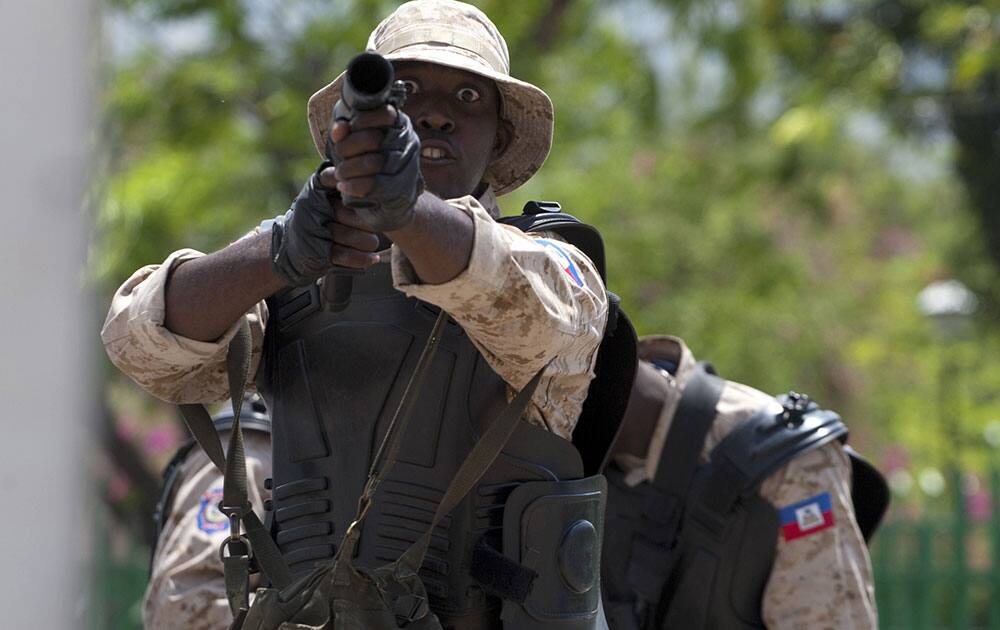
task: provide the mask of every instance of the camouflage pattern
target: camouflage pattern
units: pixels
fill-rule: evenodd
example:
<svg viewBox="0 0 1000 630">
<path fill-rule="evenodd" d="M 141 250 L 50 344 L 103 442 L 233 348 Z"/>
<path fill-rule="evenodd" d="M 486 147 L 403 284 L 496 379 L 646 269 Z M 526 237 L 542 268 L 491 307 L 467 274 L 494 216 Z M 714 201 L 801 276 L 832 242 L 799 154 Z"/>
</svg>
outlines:
<svg viewBox="0 0 1000 630">
<path fill-rule="evenodd" d="M 454 280 L 440 285 L 420 284 L 407 259 L 398 248 L 392 248 L 391 259 L 396 287 L 405 293 L 444 308 L 458 321 L 496 372 L 514 388 L 521 388 L 551 357 L 557 357 L 539 383 L 527 419 L 569 440 L 587 392 L 607 314 L 606 295 L 601 279 L 589 258 L 565 242 L 560 248 L 568 254 L 581 279 L 582 287 L 568 274 L 558 254 L 537 239 L 557 239 L 553 234 L 528 235 L 493 220 L 497 213 L 495 196 L 489 191 L 478 200 L 468 196 L 448 202 L 474 219 L 475 240 L 468 268 Z M 228 399 L 225 365 L 226 346 L 236 329 L 236 325 L 216 343 L 198 342 L 174 334 L 164 327 L 165 286 L 171 267 L 200 254 L 190 249 L 171 254 L 163 264 L 141 268 L 116 292 L 101 336 L 111 361 L 149 393 L 169 402 L 214 402 Z M 251 375 L 259 364 L 268 309 L 261 302 L 247 314 L 254 340 Z"/>
<path fill-rule="evenodd" d="M 150 394 L 170 403 L 210 403 L 228 400 L 228 386 L 225 362 L 227 347 L 239 327 L 238 321 L 216 342 L 203 342 L 176 335 L 164 327 L 165 309 L 165 287 L 170 273 L 177 265 L 203 254 L 190 248 L 172 253 L 161 265 L 147 265 L 138 270 L 116 291 L 101 334 L 106 351 L 112 362 Z M 259 363 L 263 340 L 263 327 L 267 317 L 266 304 L 262 301 L 245 315 L 250 323 L 253 346 L 251 374 L 255 373 Z"/>
<path fill-rule="evenodd" d="M 830 494 L 835 526 L 787 542 L 779 531 L 775 562 L 763 598 L 763 618 L 768 629 L 856 629 L 877 627 L 872 570 L 867 548 L 855 521 L 850 493 L 851 473 L 849 460 L 838 443 L 833 443 L 796 458 L 767 478 L 761 486 L 760 495 L 779 509 L 825 492 Z M 633 485 L 654 477 L 667 433 L 683 389 L 696 364 L 693 354 L 679 338 L 664 336 L 641 338 L 639 353 L 642 359 L 657 358 L 678 361 L 677 377 L 662 372 L 668 399 L 653 433 L 645 458 L 619 454 L 616 459 L 627 473 L 626 480 Z M 766 405 L 778 405 L 772 397 L 745 385 L 727 381 L 722 391 L 714 424 L 705 442 L 702 457 L 707 459 L 709 452 L 741 422 Z"/>
<path fill-rule="evenodd" d="M 170 516 L 163 529 L 153 561 L 150 579 L 143 602 L 143 619 L 146 630 L 217 630 L 228 628 L 232 620 L 225 592 L 223 565 L 219 556 L 220 545 L 229 535 L 228 523 L 218 529 L 199 524 L 199 518 L 206 519 L 206 510 L 215 508 L 203 505 L 207 499 L 221 492 L 223 477 L 200 448 L 195 447 L 187 457 L 182 466 Z M 249 497 L 258 514 L 262 514 L 263 500 L 270 497 L 270 492 L 264 489 L 264 479 L 271 474 L 272 464 L 269 435 L 247 430 L 245 434 Z M 215 511 L 213 521 L 225 517 Z M 255 575 L 251 584 L 252 589 L 257 587 Z M 229 439 L 224 433 L 223 444 Z"/>
<path fill-rule="evenodd" d="M 506 152 L 489 166 L 484 178 L 499 195 L 512 191 L 528 180 L 541 167 L 551 148 L 554 116 L 552 102 L 544 91 L 533 85 L 511 77 L 509 53 L 504 38 L 485 14 L 474 6 L 452 0 L 416 0 L 401 5 L 372 32 L 365 49 L 377 51 L 390 60 L 427 62 L 464 70 L 494 80 L 501 97 L 501 117 L 512 124 L 513 138 Z M 308 116 L 311 134 L 318 152 L 323 156 L 332 109 L 340 97 L 343 74 L 311 96 L 308 105 Z"/>
</svg>

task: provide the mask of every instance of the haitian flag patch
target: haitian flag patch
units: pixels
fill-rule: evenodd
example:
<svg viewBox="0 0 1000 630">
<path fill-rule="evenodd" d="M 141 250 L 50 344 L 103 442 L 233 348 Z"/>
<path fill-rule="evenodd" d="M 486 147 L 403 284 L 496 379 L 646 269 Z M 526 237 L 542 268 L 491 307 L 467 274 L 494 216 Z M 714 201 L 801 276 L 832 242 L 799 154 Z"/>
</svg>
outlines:
<svg viewBox="0 0 1000 630">
<path fill-rule="evenodd" d="M 784 539 L 788 541 L 807 536 L 833 526 L 834 520 L 829 492 L 824 492 L 807 499 L 780 509 L 779 518 Z"/>
<path fill-rule="evenodd" d="M 566 251 L 555 242 L 548 239 L 540 238 L 536 240 L 546 247 L 552 249 L 560 259 L 562 270 L 580 287 L 584 287 L 584 281 L 578 268 Z"/>
</svg>

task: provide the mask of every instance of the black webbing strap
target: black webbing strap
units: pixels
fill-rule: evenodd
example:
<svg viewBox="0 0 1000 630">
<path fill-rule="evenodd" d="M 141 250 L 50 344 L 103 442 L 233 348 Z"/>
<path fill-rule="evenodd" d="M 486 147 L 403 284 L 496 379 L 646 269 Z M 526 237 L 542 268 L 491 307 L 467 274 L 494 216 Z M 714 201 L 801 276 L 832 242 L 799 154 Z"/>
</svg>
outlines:
<svg viewBox="0 0 1000 630">
<path fill-rule="evenodd" d="M 520 604 L 524 603 L 531 592 L 534 582 L 538 575 L 537 571 L 510 559 L 495 548 L 482 535 L 473 547 L 469 571 L 470 575 L 489 593 Z"/>
<path fill-rule="evenodd" d="M 707 372 L 703 365 L 699 364 L 689 378 L 680 399 L 665 441 L 653 485 L 665 494 L 683 499 L 688 493 L 709 430 L 715 418 L 717 404 L 724 384 L 724 380 Z"/>
<path fill-rule="evenodd" d="M 336 557 L 342 567 L 346 567 L 353 555 L 360 536 L 360 529 L 374 500 L 378 487 L 394 466 L 400 446 L 410 419 L 417 395 L 421 388 L 427 372 L 436 352 L 448 315 L 442 308 L 435 322 L 425 345 L 372 462 L 366 483 L 358 502 L 357 516 L 346 531 Z"/>
<path fill-rule="evenodd" d="M 198 444 L 217 468 L 221 471 L 225 471 L 225 456 L 218 433 L 206 408 L 200 404 L 179 404 L 179 409 L 187 427 Z"/>
<path fill-rule="evenodd" d="M 217 430 L 204 406 L 188 404 L 180 405 L 181 414 L 195 439 L 224 476 L 223 495 L 220 510 L 230 518 L 230 535 L 220 551 L 224 566 L 227 595 L 234 618 L 248 607 L 248 585 L 251 551 L 260 568 L 276 588 L 282 588 L 291 582 L 291 574 L 278 548 L 249 503 L 245 456 L 240 418 L 245 385 L 249 375 L 251 352 L 251 337 L 248 323 L 244 318 L 228 348 L 227 369 L 233 413 L 233 420 L 227 454 L 223 454 Z"/>
<path fill-rule="evenodd" d="M 416 573 L 422 564 L 434 530 L 442 518 L 452 511 L 488 470 L 500 453 L 515 430 L 532 398 L 543 373 L 550 364 L 546 363 L 503 410 L 482 435 L 461 465 L 452 480 L 438 506 L 431 522 L 424 534 L 407 549 L 397 561 L 397 565 Z"/>
<path fill-rule="evenodd" d="M 716 407 L 725 381 L 707 372 L 704 365 L 698 364 L 685 385 L 666 438 L 655 477 L 652 481 L 653 491 L 647 494 L 643 517 L 655 525 L 643 527 L 643 534 L 633 538 L 628 561 L 628 582 L 647 602 L 658 601 L 664 584 L 670 572 L 672 559 L 670 552 L 679 528 L 684 505 L 697 469 L 707 433 L 715 419 Z"/>
</svg>

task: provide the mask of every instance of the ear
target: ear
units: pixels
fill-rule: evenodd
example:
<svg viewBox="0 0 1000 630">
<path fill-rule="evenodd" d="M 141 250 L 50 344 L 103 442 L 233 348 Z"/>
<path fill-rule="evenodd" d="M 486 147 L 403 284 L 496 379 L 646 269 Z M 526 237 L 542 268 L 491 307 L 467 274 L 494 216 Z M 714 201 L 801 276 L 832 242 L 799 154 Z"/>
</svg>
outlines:
<svg viewBox="0 0 1000 630">
<path fill-rule="evenodd" d="M 499 121 L 492 152 L 492 161 L 495 161 L 503 155 L 509 147 L 513 139 L 514 133 L 513 126 L 508 120 L 501 118 Z"/>
</svg>

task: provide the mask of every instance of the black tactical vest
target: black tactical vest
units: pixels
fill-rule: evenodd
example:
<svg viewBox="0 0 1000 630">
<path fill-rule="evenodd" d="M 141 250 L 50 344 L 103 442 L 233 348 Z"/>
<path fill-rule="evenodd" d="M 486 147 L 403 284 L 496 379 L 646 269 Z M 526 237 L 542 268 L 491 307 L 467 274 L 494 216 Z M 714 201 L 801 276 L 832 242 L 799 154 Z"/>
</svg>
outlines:
<svg viewBox="0 0 1000 630">
<path fill-rule="evenodd" d="M 765 628 L 761 616 L 762 596 L 773 566 L 779 523 L 777 510 L 757 493 L 765 478 L 796 456 L 833 441 L 846 439 L 847 429 L 837 414 L 819 408 L 805 397 L 782 397 L 783 412 L 762 410 L 736 428 L 711 451 L 708 462 L 699 461 L 704 441 L 713 420 L 723 381 L 699 367 L 686 386 L 669 430 L 655 480 L 632 487 L 625 484 L 621 470 L 608 469 L 609 490 L 606 532 L 602 563 L 602 585 L 609 626 L 615 630 L 680 629 L 684 630 Z M 872 534 L 887 506 L 888 494 L 883 478 L 849 449 L 854 475 L 852 494 L 857 508 L 859 524 L 866 539 Z"/>
<path fill-rule="evenodd" d="M 257 379 L 273 418 L 273 533 L 294 575 L 304 575 L 317 563 L 331 558 L 355 512 L 371 461 L 439 310 L 393 289 L 389 264 L 380 264 L 355 277 L 349 304 L 338 312 L 324 310 L 320 286 L 284 290 L 271 298 L 263 358 Z M 600 606 L 598 563 L 603 512 L 603 477 L 585 477 L 580 455 L 572 443 L 523 421 L 502 453 L 477 486 L 437 528 L 420 575 L 427 588 L 431 607 L 446 628 L 499 628 L 499 594 L 504 596 L 504 627 L 542 628 L 557 619 L 565 629 L 595 628 Z M 450 321 L 416 403 L 397 463 L 380 488 L 362 531 L 355 565 L 374 567 L 393 561 L 424 532 L 446 487 L 488 422 L 506 402 L 507 386 L 476 350 L 460 326 Z"/>
</svg>

